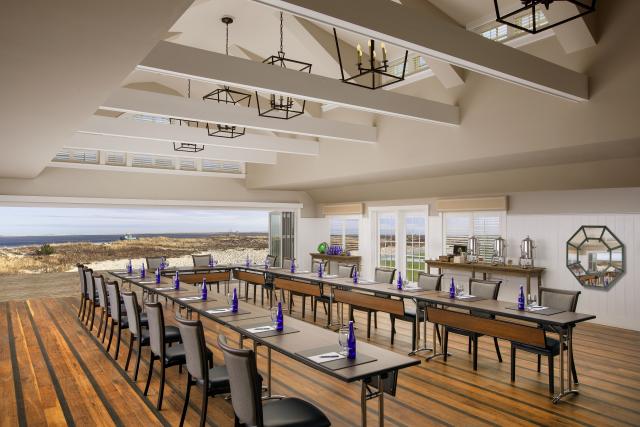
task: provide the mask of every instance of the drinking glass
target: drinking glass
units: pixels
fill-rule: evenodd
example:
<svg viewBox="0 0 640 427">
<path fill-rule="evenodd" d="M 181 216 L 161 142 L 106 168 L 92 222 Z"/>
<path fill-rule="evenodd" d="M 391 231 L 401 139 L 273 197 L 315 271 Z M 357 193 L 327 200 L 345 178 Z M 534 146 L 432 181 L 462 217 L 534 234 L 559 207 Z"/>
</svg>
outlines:
<svg viewBox="0 0 640 427">
<path fill-rule="evenodd" d="M 227 299 L 228 305 L 231 309 L 232 308 L 233 302 L 233 295 L 232 293 L 228 293 L 226 297 Z"/>
<path fill-rule="evenodd" d="M 270 313 L 272 324 L 275 327 L 277 327 L 277 324 L 278 310 L 277 306 L 275 306 L 270 308 Z"/>
<path fill-rule="evenodd" d="M 456 286 L 456 294 L 457 296 L 461 296 L 464 295 L 464 285 L 461 283 L 457 283 Z"/>
<path fill-rule="evenodd" d="M 338 334 L 339 350 L 339 354 L 346 356 L 348 353 L 348 345 L 349 327 L 344 325 L 339 329 Z"/>
</svg>

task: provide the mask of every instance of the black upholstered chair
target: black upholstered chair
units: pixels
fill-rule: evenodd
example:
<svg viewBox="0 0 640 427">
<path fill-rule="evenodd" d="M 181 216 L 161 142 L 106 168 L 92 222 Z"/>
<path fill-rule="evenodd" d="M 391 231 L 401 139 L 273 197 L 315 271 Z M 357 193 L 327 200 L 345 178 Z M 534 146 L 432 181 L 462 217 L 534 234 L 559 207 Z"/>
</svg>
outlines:
<svg viewBox="0 0 640 427">
<path fill-rule="evenodd" d="M 325 314 L 328 314 L 327 304 L 330 302 L 330 296 L 325 292 L 331 292 L 331 287 L 326 287 L 322 286 L 321 289 L 322 293 L 320 297 L 315 297 L 313 301 L 313 311 L 314 315 L 313 320 L 315 324 L 317 316 L 317 303 L 322 302 Z M 352 278 L 355 270 L 356 269 L 356 265 L 339 264 L 338 267 L 337 276 L 340 278 Z M 327 324 L 328 326 L 331 320 L 327 317 Z"/>
<path fill-rule="evenodd" d="M 269 267 L 272 268 L 276 266 L 277 258 L 277 257 L 278 256 L 269 254 L 269 255 L 266 256 L 266 260 L 269 262 Z"/>
<path fill-rule="evenodd" d="M 180 426 L 183 426 L 189 402 L 190 394 L 192 385 L 200 385 L 203 387 L 200 426 L 205 426 L 208 402 L 209 395 L 213 397 L 218 395 L 230 393 L 229 379 L 226 367 L 222 365 L 214 366 L 211 352 L 206 345 L 202 323 L 198 320 L 188 320 L 180 317 L 176 317 L 181 334 L 183 338 L 186 360 L 187 374 L 187 386 L 185 395 L 185 399 L 180 422 Z"/>
<path fill-rule="evenodd" d="M 98 299 L 95 287 L 95 283 L 93 275 L 93 269 L 85 268 L 84 272 L 85 282 L 87 289 L 87 309 L 85 323 L 88 325 L 89 331 L 92 331 L 94 322 L 96 308 L 97 308 Z"/>
<path fill-rule="evenodd" d="M 116 349 L 114 357 L 117 361 L 121 342 L 121 335 L 122 329 L 128 329 L 128 320 L 125 314 L 124 309 L 121 303 L 121 297 L 118 283 L 114 281 L 106 284 L 106 286 L 109 305 L 109 310 L 111 321 L 110 333 L 106 351 L 109 352 L 113 337 L 114 327 L 117 326 L 117 336 Z M 106 325 L 105 327 L 105 333 L 106 331 Z"/>
<path fill-rule="evenodd" d="M 497 300 L 502 281 L 485 280 L 475 279 L 469 279 L 469 294 L 483 298 Z M 471 353 L 473 349 L 473 369 L 477 371 L 478 338 L 484 335 L 476 332 L 468 331 L 463 329 L 446 326 L 444 332 L 444 359 L 447 360 L 448 340 L 448 334 L 453 333 L 468 337 L 468 352 Z M 492 319 L 496 316 L 482 312 L 471 310 L 470 314 L 479 317 Z M 498 343 L 497 338 L 493 337 L 496 352 L 499 362 L 502 362 L 502 359 Z"/>
<path fill-rule="evenodd" d="M 289 258 L 283 258 L 282 267 L 283 269 L 288 270 L 291 268 L 292 260 Z"/>
<path fill-rule="evenodd" d="M 212 256 L 209 254 L 206 254 L 202 255 L 192 255 L 193 265 L 195 267 L 209 267 L 212 260 Z"/>
<path fill-rule="evenodd" d="M 184 346 L 181 344 L 171 346 L 171 342 L 182 341 L 180 332 L 172 327 L 165 327 L 162 304 L 155 302 L 145 304 L 148 320 L 148 333 L 150 350 L 150 357 L 148 375 L 144 391 L 145 397 L 148 393 L 150 384 L 155 360 L 160 360 L 160 381 L 157 404 L 157 409 L 160 411 L 162 404 L 165 380 L 165 369 L 172 366 L 180 366 L 180 372 L 182 367 L 186 362 Z M 170 337 L 170 341 L 166 339 Z"/>
<path fill-rule="evenodd" d="M 374 280 L 375 282 L 392 284 L 395 276 L 396 270 L 395 268 L 390 268 L 376 267 L 374 274 Z M 377 328 L 377 311 L 366 308 L 351 305 L 349 312 L 349 318 L 354 321 L 354 310 L 367 312 L 367 338 L 370 338 L 371 322 L 372 313 L 374 317 L 374 327 Z M 379 293 L 374 293 L 375 296 L 388 298 L 388 295 Z"/>
<path fill-rule="evenodd" d="M 273 284 L 268 282 L 261 286 L 261 301 L 264 305 L 264 292 L 267 291 L 270 296 L 273 289 Z M 277 261 L 277 256 L 273 255 L 267 255 L 266 260 L 268 260 L 270 267 L 274 267 Z M 249 283 L 247 281 L 245 284 L 245 295 L 248 300 L 248 287 Z M 252 284 L 254 285 L 253 293 L 254 303 L 256 300 L 256 284 Z"/>
<path fill-rule="evenodd" d="M 98 295 L 98 299 L 100 310 L 100 317 L 99 321 L 97 335 L 99 339 L 102 331 L 103 322 L 104 322 L 105 328 L 102 340 L 104 343 L 104 335 L 106 335 L 106 326 L 108 319 L 110 315 L 109 308 L 109 301 L 107 297 L 106 285 L 104 277 L 102 275 L 94 276 L 94 285 Z"/>
<path fill-rule="evenodd" d="M 127 315 L 128 326 L 130 334 L 129 348 L 125 365 L 125 371 L 128 371 L 131 356 L 133 348 L 134 342 L 137 344 L 137 356 L 133 380 L 137 381 L 142 348 L 150 345 L 150 340 L 148 328 L 148 320 L 147 313 L 141 312 L 141 308 L 137 300 L 137 294 L 132 292 L 123 292 L 122 296 Z M 165 326 L 164 338 L 166 343 L 174 343 L 180 341 L 180 334 L 178 328 L 174 326 Z"/>
<path fill-rule="evenodd" d="M 311 272 L 313 273 L 317 273 L 320 265 L 321 263 L 323 267 L 323 271 L 325 272 L 327 271 L 328 261 L 326 260 L 313 259 L 311 265 Z"/>
<path fill-rule="evenodd" d="M 424 304 L 418 306 L 419 310 L 417 310 L 415 305 L 405 306 L 405 312 L 404 316 L 391 315 L 391 344 L 394 345 L 395 327 L 395 320 L 401 320 L 411 322 L 413 326 L 412 329 L 412 350 L 416 350 L 415 346 L 416 336 L 416 322 L 420 323 L 424 321 Z M 423 272 L 419 272 L 418 277 L 417 286 L 426 290 L 431 290 L 440 291 L 443 274 L 433 275 Z M 440 340 L 439 329 L 436 329 Z"/>
<path fill-rule="evenodd" d="M 82 320 L 84 318 L 84 314 L 86 306 L 87 299 L 88 299 L 85 279 L 84 274 L 84 268 L 85 268 L 83 264 L 78 263 L 76 266 L 79 274 L 80 294 L 80 303 L 78 315 L 78 318 Z"/>
<path fill-rule="evenodd" d="M 536 354 L 537 356 L 537 369 L 539 373 L 541 369 L 541 356 L 546 356 L 548 361 L 548 374 L 549 390 L 552 395 L 554 392 L 554 357 L 560 354 L 561 348 L 564 350 L 566 347 L 565 343 L 561 345 L 560 340 L 545 336 L 545 347 L 539 347 L 531 345 L 514 342 L 511 343 L 511 381 L 515 381 L 516 361 L 516 350 L 520 350 Z M 538 292 L 539 296 L 538 300 L 540 305 L 569 312 L 575 312 L 577 307 L 578 299 L 581 292 L 549 288 L 539 288 Z M 571 358 L 572 362 L 571 367 L 572 373 L 575 383 L 578 383 L 577 373 L 574 362 L 573 353 Z M 551 329 L 544 329 L 548 332 L 556 332 Z"/>
<path fill-rule="evenodd" d="M 277 400 L 261 400 L 261 381 L 257 371 L 255 354 L 252 350 L 231 348 L 227 344 L 226 339 L 223 335 L 219 335 L 218 344 L 223 353 L 228 372 L 236 426 L 253 426 L 262 427 L 273 426 L 284 427 L 288 426 L 295 427 L 326 427 L 332 425 L 325 414 L 316 407 L 308 402 L 298 398 L 285 398 Z"/>
<path fill-rule="evenodd" d="M 163 263 L 165 259 L 164 257 L 146 257 L 147 270 L 150 272 L 154 272 L 160 267 L 161 263 Z"/>
</svg>

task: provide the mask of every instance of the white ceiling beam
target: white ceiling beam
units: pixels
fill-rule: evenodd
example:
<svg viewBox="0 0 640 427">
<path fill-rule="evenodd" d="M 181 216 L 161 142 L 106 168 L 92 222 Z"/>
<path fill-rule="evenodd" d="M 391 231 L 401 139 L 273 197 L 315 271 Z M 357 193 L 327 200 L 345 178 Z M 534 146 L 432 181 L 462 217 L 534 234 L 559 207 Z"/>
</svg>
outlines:
<svg viewBox="0 0 640 427">
<path fill-rule="evenodd" d="M 455 67 L 448 63 L 431 57 L 424 57 L 426 63 L 436 77 L 445 88 L 450 89 L 464 84 L 462 70 L 457 67 Z"/>
<path fill-rule="evenodd" d="M 325 0 L 320 2 L 313 0 L 253 0 L 259 3 L 275 7 L 299 16 L 386 42 L 474 71 L 533 89 L 575 101 L 584 101 L 588 99 L 588 80 L 587 76 L 523 52 L 492 41 L 429 14 L 417 13 L 415 9 L 407 8 L 386 0 Z"/>
<path fill-rule="evenodd" d="M 458 107 L 438 102 L 385 91 L 375 91 L 346 84 L 338 80 L 228 56 L 217 53 L 161 41 L 147 56 L 137 68 L 144 70 L 156 72 L 218 84 L 225 84 L 246 89 L 277 93 L 322 103 L 331 103 L 368 112 L 405 118 L 454 125 L 460 124 L 460 116 Z"/>
<path fill-rule="evenodd" d="M 218 160 L 266 164 L 277 164 L 277 154 L 273 152 L 246 150 L 221 147 L 207 147 L 202 151 L 194 153 L 173 151 L 173 141 L 164 141 L 148 139 L 143 139 L 112 135 L 76 133 L 65 147 L 71 148 L 99 150 L 140 154 L 146 154 L 175 157 Z"/>
<path fill-rule="evenodd" d="M 75 169 L 120 172 L 126 172 L 152 174 L 172 175 L 193 176 L 200 176 L 214 178 L 245 179 L 247 173 L 234 173 L 212 172 L 208 172 L 174 169 L 168 169 L 145 167 L 122 166 L 95 164 L 64 162 L 58 162 L 50 161 L 47 166 L 53 168 Z"/>
<path fill-rule="evenodd" d="M 596 45 L 596 42 L 591 31 L 582 17 L 581 17 L 552 28 L 559 43 L 567 54 L 579 51 Z M 557 22 L 569 16 L 574 16 L 580 12 L 577 7 L 569 2 L 555 2 L 547 11 L 545 8 L 544 12 L 550 22 Z"/>
<path fill-rule="evenodd" d="M 240 126 L 255 129 L 296 134 L 354 142 L 367 143 L 375 143 L 377 139 L 377 131 L 376 127 L 304 116 L 300 116 L 290 120 L 281 120 L 258 116 L 257 109 L 229 105 L 212 101 L 203 101 L 199 99 L 190 99 L 138 90 L 121 88 L 115 91 L 102 105 L 102 109 L 144 114 Z"/>
<path fill-rule="evenodd" d="M 209 136 L 205 128 L 199 128 L 142 121 L 131 118 L 112 118 L 93 116 L 77 131 L 81 133 L 118 136 L 126 138 L 134 138 L 168 142 L 177 141 L 187 142 L 236 151 L 257 151 L 315 156 L 319 154 L 319 143 L 314 141 L 297 141 L 290 138 L 281 138 L 272 136 L 247 133 L 243 136 L 231 139 Z"/>
</svg>

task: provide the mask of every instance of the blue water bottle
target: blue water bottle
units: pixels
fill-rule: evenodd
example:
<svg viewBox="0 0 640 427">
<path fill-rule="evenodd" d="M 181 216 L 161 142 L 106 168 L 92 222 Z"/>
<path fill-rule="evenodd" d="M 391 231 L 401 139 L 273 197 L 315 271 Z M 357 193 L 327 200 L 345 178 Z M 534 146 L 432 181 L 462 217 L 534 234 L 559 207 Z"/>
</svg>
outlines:
<svg viewBox="0 0 640 427">
<path fill-rule="evenodd" d="M 520 286 L 520 289 L 518 297 L 518 310 L 524 310 L 525 308 L 525 299 L 523 286 Z"/>
<path fill-rule="evenodd" d="M 348 353 L 347 357 L 349 358 L 347 359 L 355 359 L 356 357 L 356 337 L 354 329 L 354 322 L 350 320 L 349 325 L 349 331 L 347 341 Z"/>
<path fill-rule="evenodd" d="M 145 278 L 146 274 L 144 263 L 141 266 L 140 274 L 140 278 L 143 279 Z"/>
<path fill-rule="evenodd" d="M 284 323 L 283 315 L 282 306 L 281 302 L 279 300 L 278 305 L 276 320 L 276 330 L 279 331 L 283 331 L 284 327 L 283 323 Z"/>
<path fill-rule="evenodd" d="M 201 299 L 204 301 L 208 300 L 207 299 L 207 285 L 206 278 L 203 277 L 203 279 L 201 289 Z"/>
<path fill-rule="evenodd" d="M 358 272 L 357 268 L 355 268 L 353 274 L 353 283 L 356 284 L 358 283 Z"/>
<path fill-rule="evenodd" d="M 238 303 L 237 288 L 234 288 L 233 291 L 233 295 L 232 299 L 231 310 L 233 313 L 237 313 L 238 311 Z"/>
<path fill-rule="evenodd" d="M 161 279 L 160 268 L 157 268 L 155 274 L 155 282 L 156 284 L 160 284 Z"/>
<path fill-rule="evenodd" d="M 246 267 L 250 267 L 251 263 L 248 255 L 246 256 L 245 265 Z"/>
<path fill-rule="evenodd" d="M 403 283 L 402 274 L 399 270 L 398 272 L 397 287 L 398 290 L 402 290 L 403 288 Z"/>
<path fill-rule="evenodd" d="M 456 294 L 455 284 L 454 282 L 454 278 L 452 277 L 451 279 L 449 291 L 449 297 L 451 298 L 455 298 Z"/>
<path fill-rule="evenodd" d="M 318 276 L 319 278 L 323 278 L 323 264 L 321 261 L 318 268 Z"/>
<path fill-rule="evenodd" d="M 177 270 L 174 277 L 174 288 L 175 290 L 179 290 L 180 285 L 179 274 Z"/>
<path fill-rule="evenodd" d="M 291 273 L 295 273 L 296 271 L 295 258 L 292 258 L 291 262 L 290 271 Z"/>
<path fill-rule="evenodd" d="M 132 262 L 130 258 L 129 261 L 127 265 L 127 272 L 128 274 L 132 274 L 133 272 Z"/>
</svg>

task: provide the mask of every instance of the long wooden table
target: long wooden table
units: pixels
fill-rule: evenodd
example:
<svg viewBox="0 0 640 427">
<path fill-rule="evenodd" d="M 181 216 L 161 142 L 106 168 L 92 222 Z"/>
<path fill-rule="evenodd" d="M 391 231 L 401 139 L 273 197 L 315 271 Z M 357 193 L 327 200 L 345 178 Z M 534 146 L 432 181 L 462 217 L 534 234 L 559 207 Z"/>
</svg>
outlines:
<svg viewBox="0 0 640 427">
<path fill-rule="evenodd" d="M 141 280 L 137 274 L 130 275 L 125 272 L 113 271 L 109 273 L 127 283 L 140 287 L 151 295 L 162 296 L 198 315 L 212 320 L 240 334 L 241 339 L 246 338 L 253 340 L 254 346 L 261 345 L 267 349 L 267 384 L 269 395 L 271 395 L 271 350 L 278 352 L 325 374 L 346 382 L 361 381 L 361 425 L 367 426 L 367 401 L 378 398 L 379 404 L 379 414 L 380 426 L 384 425 L 384 393 L 395 394 L 395 386 L 399 369 L 420 364 L 420 361 L 361 341 L 357 343 L 358 353 L 376 359 L 367 363 L 336 369 L 331 369 L 304 356 L 299 353 L 327 346 L 334 346 L 338 348 L 338 338 L 335 332 L 286 316 L 284 326 L 295 328 L 298 332 L 265 337 L 250 332 L 247 328 L 257 323 L 271 324 L 271 319 L 269 311 L 251 304 L 239 303 L 239 310 L 241 314 L 223 317 L 207 312 L 212 309 L 228 307 L 228 302 L 215 299 L 215 295 L 206 301 L 183 300 L 182 298 L 198 295 L 198 289 L 191 286 L 183 286 L 178 290 L 166 288 L 172 285 L 171 277 L 162 277 L 160 284 L 156 284 L 153 276 Z M 215 269 L 230 269 L 238 267 L 220 266 Z"/>
<path fill-rule="evenodd" d="M 542 278 L 545 268 L 537 267 L 524 268 L 517 265 L 496 265 L 482 262 L 470 263 L 457 263 L 435 260 L 425 260 L 427 267 L 427 273 L 431 268 L 435 268 L 440 275 L 442 269 L 460 270 L 469 271 L 472 278 L 476 278 L 476 273 L 481 273 L 485 281 L 487 278 L 487 274 L 498 273 L 523 277 L 526 279 L 526 288 L 527 296 L 531 291 L 531 278 L 537 278 L 537 282 L 538 290 L 542 285 Z"/>
<path fill-rule="evenodd" d="M 511 309 L 516 304 L 502 301 L 492 300 L 467 301 L 449 298 L 448 294 L 436 291 L 418 290 L 398 290 L 392 284 L 363 281 L 355 285 L 351 278 L 339 278 L 335 276 L 327 276 L 320 278 L 314 272 L 300 272 L 292 273 L 288 270 L 280 268 L 275 268 L 266 269 L 262 266 L 227 265 L 229 266 L 216 266 L 215 269 L 228 269 L 238 271 L 243 271 L 264 275 L 265 283 L 276 283 L 275 278 L 281 278 L 302 283 L 313 284 L 325 288 L 324 292 L 329 294 L 329 317 L 327 326 L 331 326 L 331 314 L 333 298 L 333 291 L 337 289 L 363 291 L 397 298 L 410 299 L 416 303 L 416 311 L 422 308 L 425 321 L 424 330 L 426 332 L 426 322 L 428 308 L 434 312 L 438 309 L 459 309 L 470 311 L 484 312 L 497 317 L 496 322 L 502 322 L 502 319 L 511 319 L 549 328 L 558 333 L 567 350 L 566 367 L 562 350 L 560 367 L 561 391 L 551 398 L 556 402 L 566 395 L 579 392 L 573 387 L 570 367 L 573 329 L 578 323 L 593 319 L 594 315 L 569 312 L 564 312 L 551 315 L 546 315 Z M 427 360 L 443 355 L 442 342 L 439 349 L 436 348 L 436 329 L 448 325 L 448 321 L 440 316 L 441 322 L 433 327 L 433 354 Z M 426 347 L 426 334 L 424 338 L 425 347 L 419 348 L 420 335 L 416 332 L 416 341 L 413 348 L 418 351 L 431 349 Z M 513 329 L 518 329 L 520 324 L 513 322 Z M 492 326 L 508 327 L 508 325 L 497 324 Z M 270 292 L 274 292 L 278 289 L 274 285 Z M 509 337 L 500 335 L 499 338 L 509 339 Z M 565 375 L 567 380 L 565 388 Z M 418 329 L 418 321 L 415 328 Z"/>
</svg>

